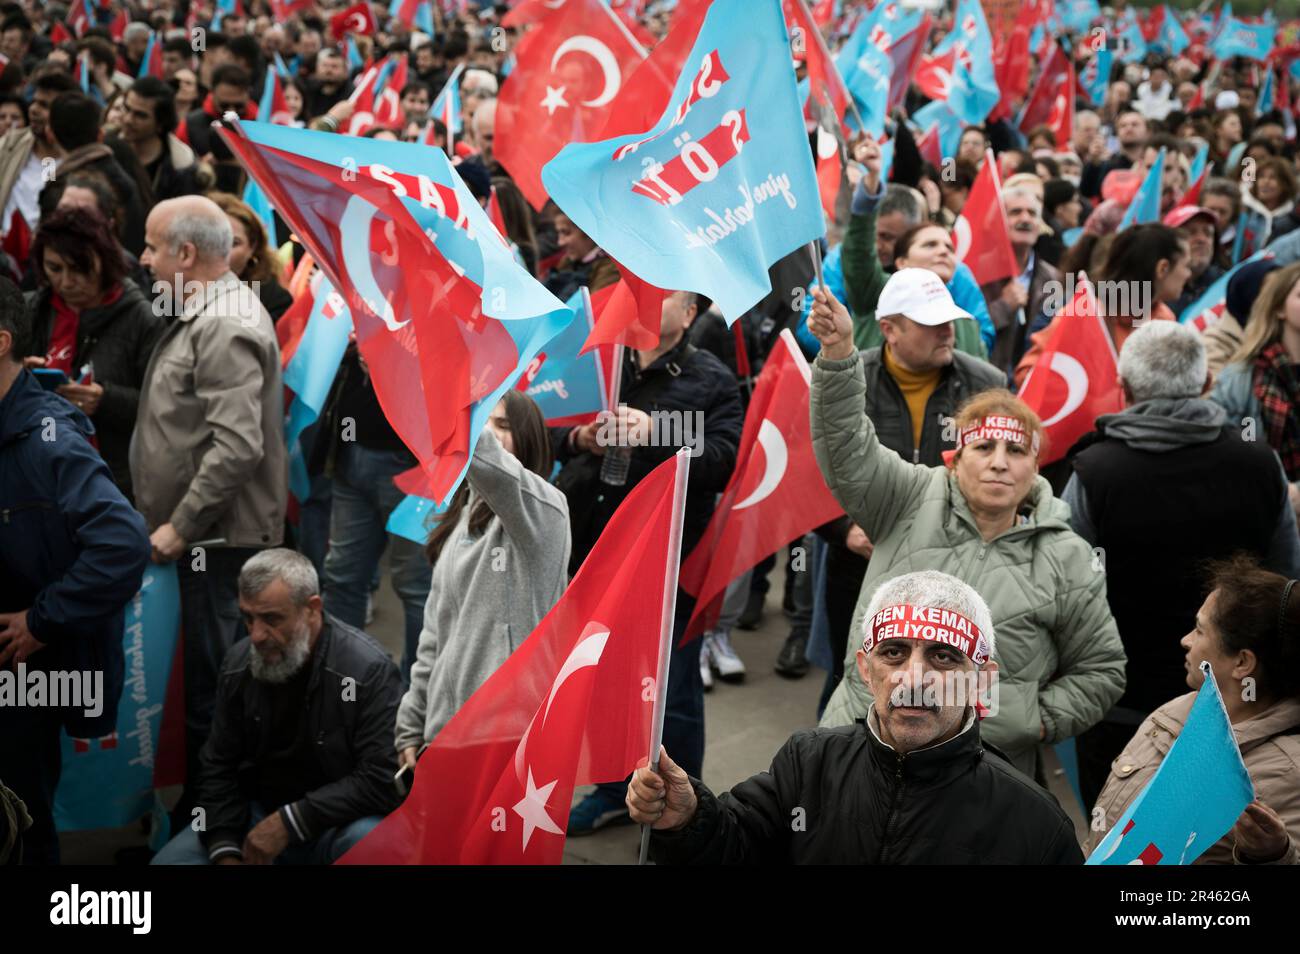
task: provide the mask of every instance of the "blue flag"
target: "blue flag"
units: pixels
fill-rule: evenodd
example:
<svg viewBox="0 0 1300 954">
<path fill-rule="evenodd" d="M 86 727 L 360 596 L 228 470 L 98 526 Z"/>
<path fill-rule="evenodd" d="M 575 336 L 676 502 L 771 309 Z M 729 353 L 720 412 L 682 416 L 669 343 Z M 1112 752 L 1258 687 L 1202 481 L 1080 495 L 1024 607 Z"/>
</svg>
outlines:
<svg viewBox="0 0 1300 954">
<path fill-rule="evenodd" d="M 450 504 L 450 498 L 441 505 L 427 498 L 409 494 L 393 510 L 386 524 L 386 531 L 421 545 L 427 542 L 429 534 L 438 522 L 434 517 L 445 512 Z"/>
<path fill-rule="evenodd" d="M 889 91 L 894 67 L 893 58 L 886 52 L 904 36 L 919 25 L 924 15 L 920 9 L 904 9 L 896 2 L 880 2 L 864 16 L 836 57 L 836 65 L 862 117 L 868 131 L 877 139 L 882 136 Z M 801 94 L 801 102 L 807 97 Z"/>
<path fill-rule="evenodd" d="M 1248 24 L 1229 16 L 1211 45 L 1211 51 L 1217 59 L 1226 60 L 1238 55 L 1260 61 L 1266 60 L 1272 51 L 1277 28 L 1270 24 Z"/>
<path fill-rule="evenodd" d="M 977 0 L 960 0 L 955 12 L 953 28 L 935 50 L 935 55 L 942 55 L 952 50 L 954 54 L 952 81 L 947 103 L 952 112 L 969 124 L 981 124 L 1002 97 L 995 77 L 992 41 L 981 3 Z"/>
<path fill-rule="evenodd" d="M 1257 95 L 1256 116 L 1258 117 L 1272 111 L 1275 106 L 1275 80 L 1273 68 L 1266 68 L 1265 73 L 1265 79 Z"/>
<path fill-rule="evenodd" d="M 1190 166 L 1190 174 L 1189 183 L 1195 184 L 1204 172 L 1208 159 L 1209 143 L 1202 140 L 1198 146 L 1197 152 Z"/>
<path fill-rule="evenodd" d="M 1213 675 L 1203 662 L 1203 680 L 1185 724 L 1151 781 L 1135 798 L 1088 859 L 1087 865 L 1190 865 L 1230 830 L 1255 795 Z"/>
<path fill-rule="evenodd" d="M 459 89 L 460 78 L 465 64 L 458 64 L 435 99 L 430 110 L 430 116 L 444 122 L 448 127 L 449 135 L 457 136 L 462 133 L 462 107 Z"/>
<path fill-rule="evenodd" d="M 1064 25 L 1071 31 L 1077 34 L 1083 34 L 1087 32 L 1093 21 L 1101 17 L 1102 13 L 1097 0 L 1065 0 L 1057 5 L 1057 11 Z"/>
<path fill-rule="evenodd" d="M 364 69 L 364 61 L 353 38 L 350 33 L 345 40 L 345 50 L 349 73 L 355 72 Z"/>
<path fill-rule="evenodd" d="M 961 118 L 954 114 L 943 101 L 935 100 L 922 107 L 913 114 L 913 120 L 921 129 L 928 130 L 937 124 L 939 128 L 939 137 L 941 156 L 957 156 L 961 137 L 964 127 Z"/>
<path fill-rule="evenodd" d="M 1264 248 L 1267 243 L 1271 227 L 1271 216 L 1261 208 L 1253 208 L 1244 202 L 1236 227 L 1232 258 L 1234 265 L 1251 257 Z"/>
<path fill-rule="evenodd" d="M 140 590 L 126 607 L 123 634 L 126 680 L 119 706 L 115 734 L 96 740 L 62 738 L 62 772 L 53 807 L 58 830 L 69 831 L 124 827 L 152 810 L 154 803 L 154 774 L 164 703 L 180 629 L 180 596 L 175 564 L 148 564 Z"/>
<path fill-rule="evenodd" d="M 1106 48 L 1102 48 L 1096 52 L 1083 69 L 1080 75 L 1080 81 L 1087 93 L 1090 102 L 1095 106 L 1099 106 L 1103 104 L 1109 81 L 1114 55 L 1112 51 Z"/>
<path fill-rule="evenodd" d="M 1125 16 L 1117 25 L 1119 58 L 1126 63 L 1133 63 L 1141 61 L 1147 54 L 1147 45 L 1135 16 Z"/>
<path fill-rule="evenodd" d="M 1176 13 L 1166 4 L 1161 4 L 1162 17 L 1158 32 L 1150 46 L 1161 49 L 1169 55 L 1178 56 L 1190 45 L 1190 41 Z"/>
<path fill-rule="evenodd" d="M 1246 261 L 1240 262 L 1229 269 L 1218 279 L 1195 301 L 1186 307 L 1178 316 L 1179 322 L 1191 324 L 1196 332 L 1202 332 L 1221 318 L 1226 304 L 1226 289 L 1231 278 L 1248 263 L 1274 257 L 1273 253 L 1265 249 L 1254 254 Z M 1233 316 L 1243 318 L 1247 316 Z"/>
<path fill-rule="evenodd" d="M 284 371 L 283 382 L 295 395 L 289 409 L 285 432 L 290 464 L 290 489 L 299 500 L 306 500 L 310 494 L 310 480 L 300 439 L 302 432 L 317 420 L 327 398 L 353 329 L 351 314 L 343 299 L 323 275 L 319 275 L 313 306 L 301 339 Z"/>
<path fill-rule="evenodd" d="M 1133 225 L 1159 221 L 1162 192 L 1162 183 L 1165 161 L 1165 149 L 1161 148 L 1156 160 L 1150 169 L 1122 218 L 1118 231 L 1122 231 Z"/>
<path fill-rule="evenodd" d="M 609 410 L 609 386 L 604 359 L 608 357 L 609 346 L 600 346 L 584 354 L 580 352 L 594 324 L 589 294 L 583 287 L 567 303 L 578 316 L 565 331 L 558 335 L 547 346 L 545 357 L 536 373 L 529 378 L 525 393 L 539 405 L 548 426 L 560 426 L 589 422 L 602 410 Z"/>
<path fill-rule="evenodd" d="M 789 41 L 779 2 L 716 0 L 709 9 L 687 63 L 694 65 L 679 76 L 666 113 L 651 130 L 602 142 L 569 144 L 541 170 L 543 183 L 556 204 L 609 255 L 644 280 L 663 289 L 696 291 L 715 300 L 729 324 L 771 291 L 767 268 L 790 252 L 823 235 L 825 228 L 812 156 L 789 57 Z"/>
</svg>

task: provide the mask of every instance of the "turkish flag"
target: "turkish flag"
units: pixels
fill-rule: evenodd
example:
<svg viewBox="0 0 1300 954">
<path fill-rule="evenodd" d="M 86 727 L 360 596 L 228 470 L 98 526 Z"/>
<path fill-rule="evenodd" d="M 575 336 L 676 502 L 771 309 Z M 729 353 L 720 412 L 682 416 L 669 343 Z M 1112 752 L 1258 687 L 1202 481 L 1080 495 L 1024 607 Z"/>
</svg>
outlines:
<svg viewBox="0 0 1300 954">
<path fill-rule="evenodd" d="M 274 20 L 279 23 L 287 21 L 293 12 L 313 6 L 314 0 L 269 0 L 270 5 Z"/>
<path fill-rule="evenodd" d="M 816 139 L 816 173 L 822 206 L 828 223 L 836 221 L 836 212 L 839 196 L 844 182 L 845 162 L 845 152 L 838 129 L 830 130 L 820 123 L 815 133 Z"/>
<path fill-rule="evenodd" d="M 605 126 L 598 137 L 603 140 L 634 133 L 641 134 L 656 124 L 668 107 L 673 88 L 697 37 L 711 0 L 681 0 L 674 12 L 667 35 L 629 76 L 610 106 Z"/>
<path fill-rule="evenodd" d="M 1042 353 L 1020 388 L 1019 397 L 1042 418 L 1047 438 L 1039 460 L 1040 467 L 1063 458 L 1078 439 L 1093 430 L 1097 416 L 1121 411 L 1124 405 L 1122 390 L 1118 383 L 1118 359 L 1110 334 L 1098 312 L 1092 286 L 1081 272 L 1079 289 L 1074 299 L 1040 334 L 1046 336 Z"/>
<path fill-rule="evenodd" d="M 56 46 L 72 40 L 73 36 L 62 22 L 55 21 L 50 31 L 49 38 L 52 44 Z"/>
<path fill-rule="evenodd" d="M 350 96 L 350 100 L 354 105 L 354 110 L 348 121 L 348 125 L 344 130 L 344 134 L 360 136 L 377 123 L 375 114 L 378 108 L 378 99 L 375 90 L 382 66 L 376 64 L 367 69 Z"/>
<path fill-rule="evenodd" d="M 534 631 L 457 712 L 418 759 L 412 790 L 403 804 L 342 858 L 338 864 L 555 864 L 560 863 L 574 786 L 622 779 L 648 754 L 655 697 L 665 675 L 659 672 L 660 644 L 672 622 L 665 618 L 665 595 L 676 583 L 687 453 L 678 453 L 641 481 L 621 504 L 567 590 Z"/>
<path fill-rule="evenodd" d="M 932 164 L 935 169 L 942 169 L 944 165 L 940 141 L 939 125 L 937 122 L 917 140 L 917 148 L 923 160 Z"/>
<path fill-rule="evenodd" d="M 619 270 L 622 277 L 618 283 L 603 288 L 592 295 L 592 306 L 595 319 L 593 328 L 580 353 L 586 353 L 599 345 L 620 343 L 632 349 L 649 350 L 657 346 L 660 336 L 662 305 L 666 291 L 644 281 L 620 265 Z"/>
<path fill-rule="evenodd" d="M 116 42 L 122 42 L 125 30 L 130 22 L 130 18 L 126 9 L 122 8 L 118 12 L 109 26 L 110 37 Z"/>
<path fill-rule="evenodd" d="M 1001 187 L 992 150 L 989 150 L 954 227 L 953 240 L 958 259 L 968 265 L 981 285 L 1014 275 L 1019 272 L 1011 245 L 1008 225 L 1001 199 Z"/>
<path fill-rule="evenodd" d="M 806 73 L 810 92 L 805 114 L 810 119 L 817 119 L 816 105 L 822 103 L 829 102 L 838 121 L 842 121 L 849 104 L 850 97 L 820 30 L 803 0 L 784 0 L 784 14 L 793 39 L 797 28 L 807 68 Z"/>
<path fill-rule="evenodd" d="M 955 66 L 955 53 L 951 49 L 941 55 L 937 56 L 922 55 L 918 64 L 914 81 L 922 93 L 930 99 L 947 100 L 951 86 L 952 73 Z"/>
<path fill-rule="evenodd" d="M 396 59 L 379 95 L 375 112 L 375 121 L 377 125 L 388 127 L 400 127 L 405 119 L 401 104 L 401 90 L 406 86 L 408 79 L 408 59 L 406 55 L 400 55 Z"/>
<path fill-rule="evenodd" d="M 645 53 L 632 37 L 622 20 L 599 0 L 567 0 L 561 8 L 532 27 L 516 46 L 516 64 L 499 93 L 494 152 L 534 208 L 541 210 L 548 196 L 541 180 L 541 168 L 567 143 L 593 141 L 602 134 L 612 101 Z"/>
<path fill-rule="evenodd" d="M 330 28 L 335 37 L 340 39 L 347 33 L 370 36 L 376 32 L 377 26 L 372 12 L 368 2 L 359 2 L 335 15 L 330 20 Z"/>
<path fill-rule="evenodd" d="M 777 344 L 759 376 L 748 408 L 735 469 L 711 520 L 699 542 L 682 565 L 681 586 L 688 593 L 697 597 L 696 607 L 683 640 L 689 640 L 715 624 L 728 584 L 784 545 L 843 513 L 827 487 L 812 450 L 810 423 L 810 370 L 789 329 L 782 331 Z"/>
<path fill-rule="evenodd" d="M 1013 104 L 1026 96 L 1029 88 L 1030 60 L 1029 42 L 1034 23 L 1032 16 L 1026 18 L 1025 13 L 1033 8 L 1023 8 L 1009 37 L 995 56 L 995 79 L 1003 95 L 992 118 L 1011 116 Z"/>
<path fill-rule="evenodd" d="M 1026 133 L 1040 125 L 1048 125 L 1055 132 L 1058 145 L 1068 144 L 1072 135 L 1075 78 L 1073 64 L 1058 43 L 1054 44 L 1052 51 L 1036 82 L 1033 94 L 1025 106 L 1018 123 L 1020 130 Z"/>
</svg>

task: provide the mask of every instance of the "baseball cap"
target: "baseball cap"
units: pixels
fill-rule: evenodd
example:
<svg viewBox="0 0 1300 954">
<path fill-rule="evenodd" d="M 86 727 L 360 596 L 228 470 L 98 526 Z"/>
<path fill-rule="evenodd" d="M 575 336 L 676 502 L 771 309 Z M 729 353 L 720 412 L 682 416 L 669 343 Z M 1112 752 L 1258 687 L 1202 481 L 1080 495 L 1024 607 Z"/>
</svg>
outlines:
<svg viewBox="0 0 1300 954">
<path fill-rule="evenodd" d="M 940 277 L 934 272 L 924 268 L 903 268 L 894 273 L 888 280 L 879 297 L 876 309 L 877 318 L 900 314 L 922 325 L 937 326 L 962 318 L 972 318 L 969 313 L 956 306 L 947 288 Z"/>
<path fill-rule="evenodd" d="M 1177 228 L 1185 224 L 1195 217 L 1203 217 L 1208 218 L 1213 227 L 1217 228 L 1218 222 L 1217 216 L 1208 208 L 1197 206 L 1181 206 L 1170 211 L 1163 219 L 1163 224 L 1169 227 Z"/>
</svg>

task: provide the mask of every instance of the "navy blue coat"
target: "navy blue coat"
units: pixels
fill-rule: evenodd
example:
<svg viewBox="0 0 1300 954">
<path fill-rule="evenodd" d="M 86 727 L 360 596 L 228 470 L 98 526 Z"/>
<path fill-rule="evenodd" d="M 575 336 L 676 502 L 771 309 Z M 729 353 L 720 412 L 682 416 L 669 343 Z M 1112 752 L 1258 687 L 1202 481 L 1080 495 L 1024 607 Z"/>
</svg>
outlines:
<svg viewBox="0 0 1300 954">
<path fill-rule="evenodd" d="M 139 589 L 151 550 L 145 523 L 114 484 L 108 467 L 87 439 L 95 432 L 88 418 L 67 401 L 43 390 L 31 372 L 23 371 L 0 403 L 0 612 L 27 611 L 28 629 L 46 648 L 27 659 L 27 667 L 48 670 L 104 670 L 104 712 L 88 719 L 80 709 L 67 711 L 64 726 L 73 737 L 96 738 L 113 732 L 124 679 L 123 609 Z"/>
</svg>

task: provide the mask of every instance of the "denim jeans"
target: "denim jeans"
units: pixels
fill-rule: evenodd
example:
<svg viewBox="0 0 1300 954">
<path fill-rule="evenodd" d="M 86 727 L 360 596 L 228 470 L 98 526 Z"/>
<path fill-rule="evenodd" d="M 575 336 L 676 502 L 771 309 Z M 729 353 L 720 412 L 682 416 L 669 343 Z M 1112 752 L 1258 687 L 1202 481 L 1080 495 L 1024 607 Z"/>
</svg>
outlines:
<svg viewBox="0 0 1300 954">
<path fill-rule="evenodd" d="M 367 816 L 343 826 L 327 829 L 312 841 L 290 846 L 275 859 L 275 864 L 290 865 L 329 865 L 342 856 L 381 822 L 381 816 Z M 151 859 L 150 865 L 185 865 L 198 866 L 210 864 L 208 854 L 197 833 L 192 827 L 187 826 L 171 840 Z M 254 804 L 251 816 L 251 825 L 256 824 L 266 815 Z"/>
<path fill-rule="evenodd" d="M 324 563 L 328 548 L 332 502 L 331 479 L 322 475 L 313 475 L 311 479 L 309 497 L 299 503 L 298 548 L 312 563 L 320 580 L 324 581 Z"/>
<path fill-rule="evenodd" d="M 364 630 L 367 596 L 386 543 L 389 548 L 393 589 L 403 604 L 405 619 L 404 653 L 401 666 L 404 679 L 408 679 L 423 623 L 423 614 L 431 583 L 431 569 L 419 544 L 386 532 L 388 518 L 405 494 L 393 484 L 394 477 L 412 466 L 407 454 L 369 449 L 350 441 L 340 447 L 333 481 L 328 553 L 325 558 L 323 593 L 325 610 L 349 625 Z"/>
</svg>

